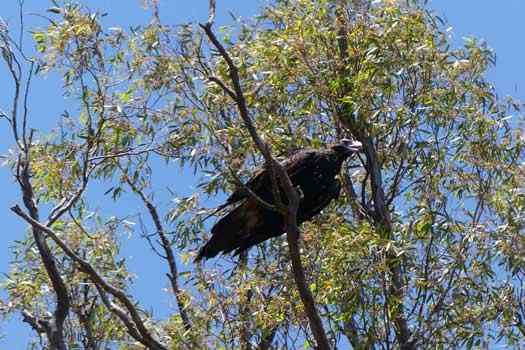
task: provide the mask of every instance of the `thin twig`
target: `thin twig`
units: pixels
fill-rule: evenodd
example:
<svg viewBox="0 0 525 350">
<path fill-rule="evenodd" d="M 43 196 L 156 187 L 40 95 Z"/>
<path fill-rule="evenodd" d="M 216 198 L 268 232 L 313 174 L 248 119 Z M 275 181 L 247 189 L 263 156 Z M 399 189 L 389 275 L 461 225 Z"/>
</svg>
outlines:
<svg viewBox="0 0 525 350">
<path fill-rule="evenodd" d="M 173 292 L 175 296 L 183 324 L 186 331 L 191 330 L 192 326 L 183 298 L 183 293 L 179 285 L 178 278 L 178 269 L 174 253 L 169 240 L 168 239 L 158 213 L 157 209 L 140 188 L 135 185 L 127 175 L 124 169 L 119 164 L 119 167 L 123 174 L 123 178 L 130 187 L 134 193 L 136 193 L 145 205 L 153 221 L 163 249 L 164 250 L 170 273 L 167 275 L 170 281 Z"/>
</svg>

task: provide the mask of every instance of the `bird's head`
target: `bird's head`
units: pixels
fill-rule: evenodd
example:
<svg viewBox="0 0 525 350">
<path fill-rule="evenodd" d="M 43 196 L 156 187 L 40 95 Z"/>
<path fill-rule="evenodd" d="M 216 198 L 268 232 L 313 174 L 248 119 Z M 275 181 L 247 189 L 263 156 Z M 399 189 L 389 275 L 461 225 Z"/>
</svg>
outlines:
<svg viewBox="0 0 525 350">
<path fill-rule="evenodd" d="M 362 143 L 351 139 L 344 138 L 340 140 L 340 142 L 332 146 L 332 149 L 338 153 L 339 153 L 345 156 L 349 156 L 362 150 Z"/>
</svg>

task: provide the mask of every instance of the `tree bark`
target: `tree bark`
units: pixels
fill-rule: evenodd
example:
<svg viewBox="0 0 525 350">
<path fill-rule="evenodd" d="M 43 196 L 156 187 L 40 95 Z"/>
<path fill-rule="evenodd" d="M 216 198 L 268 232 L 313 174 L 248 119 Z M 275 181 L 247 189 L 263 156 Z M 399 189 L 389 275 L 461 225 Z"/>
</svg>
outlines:
<svg viewBox="0 0 525 350">
<path fill-rule="evenodd" d="M 307 315 L 312 332 L 317 343 L 317 349 L 326 350 L 330 349 L 328 340 L 319 315 L 316 308 L 314 299 L 308 287 L 300 256 L 298 241 L 300 233 L 297 224 L 297 210 L 299 206 L 299 196 L 285 170 L 273 157 L 268 146 L 260 137 L 250 117 L 245 97 L 241 85 L 238 70 L 229 54 L 217 38 L 212 30 L 213 21 L 215 13 L 215 0 L 210 0 L 209 18 L 207 23 L 201 26 L 208 38 L 226 62 L 229 69 L 229 76 L 233 89 L 228 88 L 224 82 L 217 82 L 217 78 L 213 79 L 226 93 L 232 97 L 238 108 L 239 113 L 254 143 L 263 156 L 268 166 L 272 184 L 272 189 L 277 207 L 286 220 L 287 236 L 294 279 Z M 280 188 L 282 188 L 288 201 L 287 205 L 283 204 L 280 194 Z"/>
<path fill-rule="evenodd" d="M 294 219 L 293 222 L 288 221 L 287 230 L 287 239 L 292 265 L 292 269 L 295 282 L 301 298 L 301 300 L 308 318 L 310 327 L 317 343 L 317 349 L 322 350 L 328 350 L 330 347 L 321 319 L 316 308 L 313 296 L 308 286 L 300 256 L 298 241 L 300 233 Z"/>
<path fill-rule="evenodd" d="M 372 218 L 376 229 L 384 238 L 391 239 L 393 230 L 390 213 L 386 201 L 383 187 L 381 165 L 378 160 L 374 143 L 372 138 L 354 115 L 349 106 L 337 106 L 335 111 L 336 117 L 340 122 L 356 139 L 362 143 L 366 158 L 366 169 L 369 175 L 373 202 L 373 212 L 369 212 L 368 216 Z M 388 293 L 392 296 L 396 303 L 393 320 L 396 336 L 401 349 L 406 350 L 414 349 L 414 345 L 411 339 L 411 333 L 406 316 L 403 303 L 404 299 L 403 280 L 402 271 L 397 258 L 393 253 L 389 252 L 386 258 L 391 280 L 391 284 Z M 347 36 L 349 23 L 347 2 L 340 1 L 336 13 L 336 28 L 338 35 L 337 43 L 340 57 L 343 63 L 340 73 L 343 77 L 351 76 L 352 73 L 348 67 L 352 65 L 348 53 L 348 47 Z M 352 86 L 346 82 L 341 89 L 340 96 L 345 97 L 352 91 Z M 353 1 L 359 11 L 367 11 L 364 1 Z M 365 206 L 366 202 L 361 204 Z"/>
</svg>

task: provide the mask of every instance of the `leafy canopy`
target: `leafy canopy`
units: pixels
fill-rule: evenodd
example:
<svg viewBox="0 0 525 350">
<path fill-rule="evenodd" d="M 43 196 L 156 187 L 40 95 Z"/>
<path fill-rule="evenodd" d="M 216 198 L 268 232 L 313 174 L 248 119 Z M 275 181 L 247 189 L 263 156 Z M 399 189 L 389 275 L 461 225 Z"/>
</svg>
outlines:
<svg viewBox="0 0 525 350">
<path fill-rule="evenodd" d="M 377 1 L 371 5 L 331 0 L 276 1 L 262 10 L 258 17 L 221 30 L 221 39 L 238 68 L 250 115 L 261 137 L 271 146 L 274 155 L 284 156 L 301 147 L 323 147 L 347 135 L 366 141 L 373 153 L 350 160 L 340 176 L 346 187 L 342 196 L 313 221 L 301 226 L 302 261 L 330 342 L 339 348 L 378 349 L 403 346 L 403 326 L 414 348 L 487 348 L 500 344 L 519 347 L 525 334 L 523 220 L 523 120 L 516 102 L 499 100 L 484 74 L 495 58 L 486 44 L 469 38 L 461 48 L 452 48 L 449 34 L 439 17 L 419 2 Z M 80 111 L 63 114 L 58 131 L 51 135 L 36 134 L 30 143 L 30 157 L 20 158 L 24 150 L 16 149 L 9 160 L 15 175 L 22 159 L 29 162 L 35 201 L 41 206 L 54 206 L 82 191 L 70 209 L 51 226 L 61 238 L 110 282 L 127 291 L 133 282 L 119 253 L 125 229 L 144 235 L 155 250 L 170 249 L 183 272 L 166 281 L 178 281 L 180 290 L 172 289 L 177 305 L 170 318 L 160 320 L 143 312 L 147 327 L 158 341 L 169 349 L 195 348 L 226 349 L 268 344 L 277 349 L 311 348 L 314 341 L 290 271 L 285 241 L 277 238 L 258 246 L 237 266 L 236 258 L 224 257 L 201 267 L 192 263 L 197 247 L 202 244 L 210 224 L 204 220 L 214 199 L 237 188 L 233 173 L 246 180 L 263 161 L 239 118 L 236 104 L 216 81 L 230 83 L 227 63 L 207 42 L 199 26 L 163 24 L 154 16 L 149 24 L 128 31 L 118 28 L 104 28 L 101 16 L 73 3 L 55 4 L 51 25 L 34 31 L 38 74 L 62 73 L 66 95 L 77 102 Z M 126 349 L 141 348 L 92 282 L 57 245 L 48 240 L 71 299 L 66 343 L 72 348 L 91 342 Z M 14 245 L 16 259 L 3 285 L 9 294 L 3 313 L 26 312 L 45 319 L 55 309 L 56 295 L 31 234 Z M 158 212 L 167 241 L 163 242 L 154 218 L 134 226 L 123 218 L 96 212 L 97 203 L 83 189 L 90 182 L 103 184 L 117 205 L 133 199 L 150 203 Z M 190 193 L 166 204 L 155 190 L 167 185 L 176 193 L 188 192 L 178 184 L 181 177 L 194 179 L 198 186 Z M 152 175 L 169 170 L 170 182 L 153 186 Z M 159 257 L 169 266 L 164 250 Z"/>
</svg>

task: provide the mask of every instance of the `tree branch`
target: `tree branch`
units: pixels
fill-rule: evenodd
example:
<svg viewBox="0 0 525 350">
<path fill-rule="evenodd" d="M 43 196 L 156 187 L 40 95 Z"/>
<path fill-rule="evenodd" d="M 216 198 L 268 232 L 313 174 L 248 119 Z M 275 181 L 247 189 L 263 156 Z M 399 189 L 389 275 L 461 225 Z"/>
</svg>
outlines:
<svg viewBox="0 0 525 350">
<path fill-rule="evenodd" d="M 274 211 L 279 211 L 279 208 L 276 206 L 271 204 L 263 199 L 254 192 L 245 184 L 240 179 L 232 168 L 230 167 L 229 169 L 231 174 L 238 186 L 240 186 L 243 190 L 247 192 L 249 196 L 255 200 L 258 204 L 267 209 Z"/>
<path fill-rule="evenodd" d="M 256 349 L 259 350 L 269 350 L 274 339 L 277 332 L 278 327 L 274 326 L 268 334 L 263 336 Z"/>
<path fill-rule="evenodd" d="M 27 104 L 33 69 L 33 62 L 31 62 L 30 68 L 23 91 L 22 133 L 21 137 L 18 125 L 20 97 L 23 85 L 22 80 L 23 73 L 21 65 L 10 45 L 11 39 L 6 28 L 0 31 L 0 36 L 2 56 L 11 75 L 15 88 L 10 119 L 12 134 L 20 153 L 17 161 L 15 176 L 21 190 L 24 204 L 29 213 L 28 217 L 35 221 L 39 221 L 39 212 L 35 201 L 33 188 L 30 179 L 30 149 L 32 141 L 32 131 L 27 136 L 27 115 L 28 111 Z M 53 349 L 66 350 L 66 344 L 63 329 L 64 323 L 69 313 L 70 301 L 67 287 L 64 282 L 53 256 L 41 229 L 33 227 L 32 232 L 39 254 L 56 296 L 56 307 L 52 319 L 46 322 L 47 326 L 43 327 L 44 323 L 40 322 L 39 327 L 45 329 L 49 344 Z M 27 311 L 24 315 L 24 320 L 29 323 L 34 319 Z M 34 327 L 39 323 L 33 323 Z"/>
<path fill-rule="evenodd" d="M 42 320 L 39 319 L 28 311 L 23 309 L 22 313 L 23 321 L 24 322 L 30 325 L 33 330 L 39 334 L 45 334 L 49 335 L 50 330 L 49 327 L 49 322 Z"/>
<path fill-rule="evenodd" d="M 316 308 L 313 296 L 309 290 L 301 260 L 298 242 L 300 232 L 297 223 L 297 212 L 300 202 L 300 198 L 283 166 L 276 161 L 271 154 L 269 146 L 261 139 L 249 115 L 246 100 L 240 82 L 238 69 L 226 50 L 217 38 L 212 30 L 212 20 L 200 25 L 210 41 L 228 65 L 230 79 L 233 86 L 233 98 L 238 108 L 239 113 L 255 145 L 263 156 L 268 166 L 272 185 L 272 190 L 277 205 L 285 219 L 288 243 L 294 279 L 307 315 L 312 332 L 317 343 L 318 349 L 326 350 L 330 348 L 322 322 Z M 279 187 L 283 189 L 288 201 L 287 207 L 282 204 Z M 215 2 L 210 0 L 210 18 L 213 18 L 215 11 Z"/>
<path fill-rule="evenodd" d="M 123 169 L 119 166 L 120 170 L 122 171 L 126 182 L 130 187 L 134 193 L 138 195 L 146 207 L 153 221 L 163 249 L 165 253 L 165 257 L 167 261 L 170 272 L 168 276 L 179 310 L 180 314 L 185 330 L 188 331 L 191 329 L 192 325 L 183 300 L 183 294 L 180 288 L 178 280 L 178 270 L 175 257 L 170 242 L 167 237 L 156 208 L 150 200 L 146 196 L 129 178 Z"/>
<path fill-rule="evenodd" d="M 374 210 L 373 215 L 375 227 L 384 237 L 390 239 L 393 231 L 390 213 L 387 206 L 384 193 L 381 169 L 372 137 L 368 135 L 363 125 L 359 125 L 349 106 L 338 106 L 335 112 L 342 125 L 359 141 L 363 144 L 363 150 L 366 156 L 366 167 L 370 180 Z M 388 291 L 396 302 L 393 317 L 397 339 L 402 350 L 414 349 L 412 336 L 404 310 L 404 293 L 401 267 L 398 258 L 390 251 L 387 255 L 387 262 L 392 282 Z M 349 77 L 352 73 L 348 70 L 349 62 L 347 35 L 348 30 L 347 25 L 347 3 L 341 0 L 336 11 L 336 26 L 338 34 L 338 43 L 339 55 L 344 64 L 341 69 L 340 74 L 345 77 Z M 352 90 L 351 84 L 345 83 L 340 91 L 341 96 L 347 96 Z"/>
<path fill-rule="evenodd" d="M 155 350 L 166 350 L 168 349 L 154 339 L 144 324 L 133 302 L 126 296 L 125 292 L 110 284 L 86 261 L 78 255 L 63 241 L 59 237 L 53 230 L 34 219 L 23 211 L 17 204 L 10 209 L 16 214 L 22 218 L 32 226 L 34 230 L 39 230 L 46 233 L 64 252 L 70 258 L 78 265 L 80 270 L 88 275 L 89 279 L 99 288 L 101 288 L 122 303 L 129 314 L 134 326 L 140 335 L 139 341 L 144 345 Z M 114 312 L 117 309 L 113 308 L 109 310 L 113 312 L 122 320 L 123 324 L 127 322 L 122 313 Z"/>
</svg>

